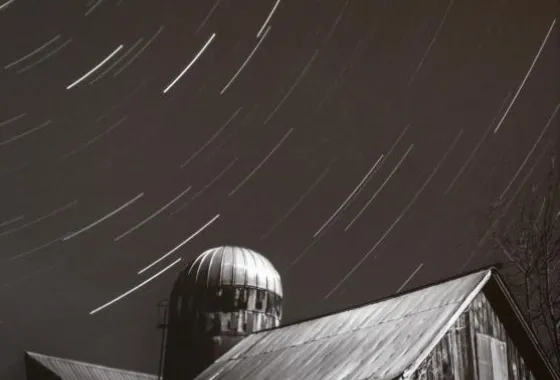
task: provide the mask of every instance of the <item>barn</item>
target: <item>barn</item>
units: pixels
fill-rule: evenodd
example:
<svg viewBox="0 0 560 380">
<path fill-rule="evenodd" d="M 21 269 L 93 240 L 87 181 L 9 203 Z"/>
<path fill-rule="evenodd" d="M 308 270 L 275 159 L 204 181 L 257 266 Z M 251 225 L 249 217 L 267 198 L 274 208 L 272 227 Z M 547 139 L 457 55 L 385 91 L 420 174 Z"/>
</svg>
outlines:
<svg viewBox="0 0 560 380">
<path fill-rule="evenodd" d="M 503 281 L 495 269 L 485 269 L 347 310 L 255 333 L 247 337 L 218 359 L 195 380 L 328 380 L 459 379 L 492 380 L 559 379 L 545 356 L 541 348 L 522 317 Z"/>
<path fill-rule="evenodd" d="M 472 379 L 477 380 L 560 380 L 545 356 L 535 337 L 522 317 L 498 272 L 491 268 L 473 272 L 353 308 L 291 324 L 250 333 L 212 363 L 197 376 L 195 380 L 392 380 Z M 26 357 L 27 380 L 46 379 L 79 380 L 116 379 L 139 380 L 158 379 L 157 375 L 149 375 L 114 369 L 27 352 Z M 182 359 L 188 362 L 188 354 Z"/>
</svg>

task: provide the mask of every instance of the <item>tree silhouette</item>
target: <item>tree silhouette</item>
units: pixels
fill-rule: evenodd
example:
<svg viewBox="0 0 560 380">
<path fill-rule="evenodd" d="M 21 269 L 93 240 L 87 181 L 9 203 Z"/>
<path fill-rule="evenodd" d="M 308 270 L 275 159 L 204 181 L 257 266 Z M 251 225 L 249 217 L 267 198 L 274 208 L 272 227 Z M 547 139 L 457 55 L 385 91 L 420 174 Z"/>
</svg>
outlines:
<svg viewBox="0 0 560 380">
<path fill-rule="evenodd" d="M 501 211 L 505 202 L 496 202 L 493 206 L 493 212 L 497 212 L 498 216 L 490 234 L 490 249 L 500 254 L 505 263 L 502 270 L 514 296 L 526 319 L 541 342 L 551 362 L 556 369 L 560 371 L 560 169 L 557 156 L 558 150 L 554 149 L 551 154 L 549 167 L 544 180 L 531 184 L 519 202 L 517 208 L 508 213 Z"/>
</svg>

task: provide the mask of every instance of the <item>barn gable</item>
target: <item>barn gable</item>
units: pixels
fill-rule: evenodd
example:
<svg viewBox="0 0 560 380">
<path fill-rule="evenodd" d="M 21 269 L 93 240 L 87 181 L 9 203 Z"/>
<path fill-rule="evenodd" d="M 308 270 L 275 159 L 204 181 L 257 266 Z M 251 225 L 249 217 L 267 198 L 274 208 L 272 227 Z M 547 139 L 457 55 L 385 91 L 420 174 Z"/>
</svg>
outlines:
<svg viewBox="0 0 560 380">
<path fill-rule="evenodd" d="M 505 367 L 510 379 L 558 379 L 550 368 L 535 340 L 522 321 L 501 280 L 493 269 L 476 272 L 356 308 L 250 335 L 221 357 L 199 376 L 196 380 L 268 379 L 272 380 L 299 379 L 317 380 L 368 379 L 390 380 L 397 379 L 413 379 L 468 378 L 484 380 L 497 377 Z M 484 365 L 485 360 L 505 358 L 506 367 Z"/>
<path fill-rule="evenodd" d="M 507 332 L 504 325 L 493 308 L 483 289 L 473 300 L 467 309 L 462 313 L 454 324 L 446 333 L 411 377 L 415 380 L 434 378 L 440 378 L 451 379 L 455 378 L 466 379 L 487 379 L 506 380 L 531 379 L 549 378 L 543 368 L 537 364 L 532 366 L 533 370 L 526 364 L 535 358 L 524 358 L 513 339 Z"/>
</svg>

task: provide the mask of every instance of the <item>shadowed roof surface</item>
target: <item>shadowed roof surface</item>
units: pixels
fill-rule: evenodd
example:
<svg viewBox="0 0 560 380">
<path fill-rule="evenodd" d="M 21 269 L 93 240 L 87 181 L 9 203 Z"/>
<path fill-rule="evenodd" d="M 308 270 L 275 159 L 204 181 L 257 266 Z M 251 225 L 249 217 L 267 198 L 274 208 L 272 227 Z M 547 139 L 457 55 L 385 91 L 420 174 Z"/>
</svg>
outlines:
<svg viewBox="0 0 560 380">
<path fill-rule="evenodd" d="M 234 347 L 198 376 L 196 380 L 261 380 L 299 380 L 392 379 L 415 368 L 424 358 L 463 311 L 492 275 L 491 270 L 484 270 L 469 275 L 371 304 L 295 324 L 250 335 Z"/>
<path fill-rule="evenodd" d="M 55 357 L 45 355 L 31 352 L 26 352 L 29 357 L 60 377 L 63 380 L 157 380 L 157 376 L 153 375 L 101 366 L 93 364 Z"/>
</svg>

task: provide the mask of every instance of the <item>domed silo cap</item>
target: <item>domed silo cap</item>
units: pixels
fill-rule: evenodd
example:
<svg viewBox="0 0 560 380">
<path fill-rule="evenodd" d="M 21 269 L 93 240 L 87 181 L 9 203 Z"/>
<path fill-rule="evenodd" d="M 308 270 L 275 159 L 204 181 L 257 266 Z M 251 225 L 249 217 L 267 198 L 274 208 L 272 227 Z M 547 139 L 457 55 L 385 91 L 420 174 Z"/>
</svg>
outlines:
<svg viewBox="0 0 560 380">
<path fill-rule="evenodd" d="M 225 286 L 246 287 L 265 290 L 282 297 L 283 293 L 280 275 L 269 260 L 260 254 L 250 249 L 236 246 L 222 246 L 206 250 L 186 268 L 183 273 L 188 287 L 196 291 Z"/>
</svg>

